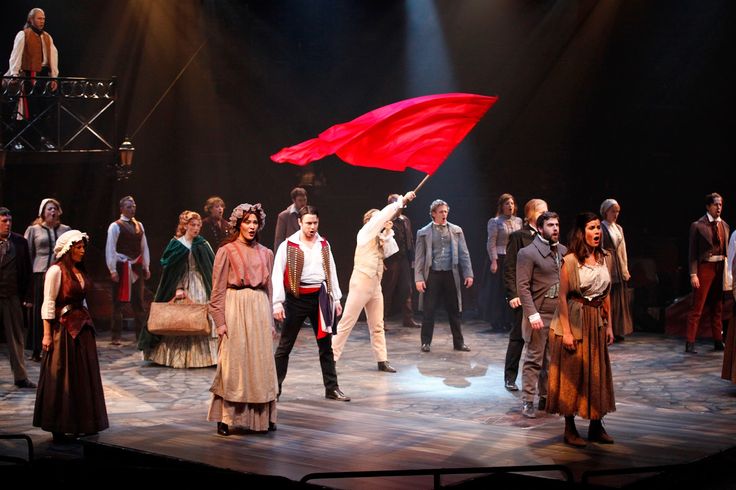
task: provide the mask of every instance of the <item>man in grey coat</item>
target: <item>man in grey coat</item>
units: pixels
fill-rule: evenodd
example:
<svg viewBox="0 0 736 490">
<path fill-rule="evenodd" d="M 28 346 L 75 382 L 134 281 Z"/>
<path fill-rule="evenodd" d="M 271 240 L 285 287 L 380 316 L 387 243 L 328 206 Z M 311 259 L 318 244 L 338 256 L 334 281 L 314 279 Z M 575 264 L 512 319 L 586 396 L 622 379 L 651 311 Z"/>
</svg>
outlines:
<svg viewBox="0 0 736 490">
<path fill-rule="evenodd" d="M 517 290 L 523 309 L 522 332 L 526 346 L 526 355 L 522 370 L 522 415 L 531 418 L 536 417 L 534 406 L 535 391 L 539 393 L 539 409 L 543 410 L 546 405 L 547 383 L 547 367 L 549 362 L 548 345 L 549 327 L 558 302 L 560 267 L 562 259 L 567 250 L 564 245 L 558 244 L 559 236 L 559 218 L 557 213 L 547 211 L 539 216 L 536 223 L 539 233 L 529 245 L 521 249 L 517 255 L 516 272 Z"/>
<path fill-rule="evenodd" d="M 429 352 L 433 336 L 436 306 L 439 299 L 443 297 L 448 316 L 455 350 L 468 352 L 470 348 L 464 343 L 461 327 L 462 296 L 461 284 L 468 288 L 473 284 L 473 272 L 469 254 L 462 228 L 447 221 L 450 206 L 444 201 L 439 199 L 432 202 L 430 208 L 431 222 L 417 232 L 414 263 L 416 288 L 423 296 L 423 318 L 421 330 L 421 352 Z"/>
</svg>

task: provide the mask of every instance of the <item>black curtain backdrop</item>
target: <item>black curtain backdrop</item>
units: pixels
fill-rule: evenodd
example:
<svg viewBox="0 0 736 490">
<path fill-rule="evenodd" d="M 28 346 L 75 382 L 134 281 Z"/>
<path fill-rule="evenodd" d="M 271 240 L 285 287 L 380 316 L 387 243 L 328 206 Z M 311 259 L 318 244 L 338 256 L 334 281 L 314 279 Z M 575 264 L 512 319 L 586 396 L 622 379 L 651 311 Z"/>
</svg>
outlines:
<svg viewBox="0 0 736 490">
<path fill-rule="evenodd" d="M 364 211 L 384 204 L 388 193 L 409 191 L 424 177 L 416 172 L 398 173 L 348 166 L 334 156 L 306 167 L 274 164 L 269 155 L 373 109 L 406 98 L 441 92 L 467 92 L 500 96 L 500 100 L 427 183 L 407 212 L 416 229 L 427 223 L 430 202 L 439 197 L 451 204 L 450 220 L 464 228 L 478 279 L 484 262 L 487 219 L 493 215 L 498 194 L 512 192 L 520 206 L 532 197 L 543 197 L 561 216 L 564 235 L 580 210 L 595 210 L 609 196 L 620 201 L 631 261 L 640 282 L 657 278 L 660 298 L 670 299 L 688 291 L 686 264 L 688 225 L 704 213 L 704 195 L 715 190 L 724 196 L 724 218 L 733 224 L 734 107 L 734 2 L 729 0 L 681 1 L 597 1 L 485 0 L 245 1 L 207 0 L 55 1 L 43 6 L 23 0 L 4 5 L 0 26 L 0 61 L 9 59 L 13 39 L 31 7 L 45 8 L 48 28 L 59 50 L 61 76 L 119 77 L 118 125 L 120 136 L 131 135 L 136 149 L 132 179 L 121 182 L 100 162 L 58 163 L 51 154 L 45 163 L 31 164 L 12 154 L 4 174 L 2 204 L 14 210 L 14 230 L 22 233 L 45 196 L 59 197 L 64 207 L 64 222 L 90 232 L 93 247 L 103 250 L 107 225 L 117 216 L 117 199 L 131 193 L 138 203 L 138 217 L 145 224 L 155 265 L 184 208 L 200 211 L 207 196 L 222 195 L 230 209 L 241 202 L 263 202 L 269 216 L 261 241 L 271 248 L 276 215 L 290 203 L 289 192 L 313 171 L 319 185 L 308 187 L 310 202 L 321 209 L 320 232 L 332 242 L 343 289 L 347 289 L 357 231 Z M 202 49 L 144 125 L 140 126 L 152 107 L 201 45 Z"/>
</svg>

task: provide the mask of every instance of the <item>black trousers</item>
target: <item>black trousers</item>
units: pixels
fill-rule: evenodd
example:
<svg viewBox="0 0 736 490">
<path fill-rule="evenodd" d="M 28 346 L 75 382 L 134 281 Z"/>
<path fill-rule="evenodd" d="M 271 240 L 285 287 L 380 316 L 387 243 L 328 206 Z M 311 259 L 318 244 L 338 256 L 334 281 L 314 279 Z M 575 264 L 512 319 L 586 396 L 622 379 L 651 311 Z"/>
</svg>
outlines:
<svg viewBox="0 0 736 490">
<path fill-rule="evenodd" d="M 518 374 L 520 361 L 525 342 L 522 335 L 522 330 L 523 308 L 520 306 L 512 310 L 513 314 L 512 327 L 509 333 L 509 340 L 505 360 L 505 366 L 504 375 L 505 381 L 515 382 Z"/>
<path fill-rule="evenodd" d="M 381 284 L 384 301 L 384 308 L 385 316 L 390 316 L 396 313 L 396 310 L 401 309 L 404 321 L 412 319 L 413 315 L 411 307 L 411 296 L 412 292 L 411 285 L 411 269 L 409 261 L 405 255 L 398 253 L 384 261 L 385 269 L 383 275 Z"/>
<path fill-rule="evenodd" d="M 303 294 L 298 298 L 287 293 L 284 305 L 285 311 L 285 317 L 282 327 L 280 341 L 275 353 L 275 361 L 279 390 L 280 394 L 282 384 L 287 374 L 289 357 L 300 330 L 305 319 L 309 317 L 316 339 L 318 326 L 318 305 L 319 292 L 308 294 Z M 338 388 L 337 376 L 331 343 L 333 335 L 328 335 L 316 341 L 318 346 L 320 363 L 324 385 L 326 389 L 333 390 Z"/>
<path fill-rule="evenodd" d="M 455 348 L 461 347 L 464 343 L 463 335 L 461 329 L 461 314 L 460 314 L 456 287 L 452 271 L 434 271 L 430 270 L 429 276 L 426 280 L 426 289 L 424 295 L 423 314 L 423 318 L 421 330 L 421 344 L 431 344 L 433 336 L 435 317 L 435 309 L 440 298 L 444 299 L 445 308 L 447 312 L 453 339 L 453 344 Z"/>
<path fill-rule="evenodd" d="M 131 294 L 130 303 L 133 310 L 135 325 L 135 331 L 136 339 L 138 339 L 144 323 L 146 316 L 144 305 L 144 297 L 145 279 L 144 281 L 142 266 L 137 264 L 133 266 L 133 272 L 139 276 L 136 282 L 131 284 Z M 112 295 L 113 306 L 112 310 L 111 327 L 111 334 L 112 340 L 120 340 L 122 331 L 123 309 L 123 304 L 118 299 L 120 282 L 113 282 Z M 119 262 L 117 266 L 118 277 L 122 277 L 123 262 Z"/>
</svg>

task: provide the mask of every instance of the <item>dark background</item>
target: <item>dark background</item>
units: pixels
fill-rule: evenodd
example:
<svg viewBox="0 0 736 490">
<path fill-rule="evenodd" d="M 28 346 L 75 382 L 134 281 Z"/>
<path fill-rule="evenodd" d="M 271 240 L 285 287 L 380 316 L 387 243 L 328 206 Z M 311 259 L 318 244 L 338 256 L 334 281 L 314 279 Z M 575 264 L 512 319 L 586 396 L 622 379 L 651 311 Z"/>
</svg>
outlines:
<svg viewBox="0 0 736 490">
<path fill-rule="evenodd" d="M 734 2 L 729 0 L 679 1 L 544 1 L 540 0 L 354 1 L 268 1 L 56 0 L 45 5 L 19 0 L 4 5 L 0 28 L 0 61 L 9 59 L 13 39 L 33 6 L 45 9 L 48 30 L 59 50 L 61 76 L 119 77 L 118 124 L 120 136 L 135 134 L 134 175 L 122 183 L 101 162 L 47 162 L 31 164 L 18 155 L 10 155 L 3 179 L 3 204 L 14 211 L 14 230 L 22 233 L 35 216 L 41 199 L 52 195 L 62 201 L 65 223 L 90 232 L 93 247 L 103 250 L 107 224 L 117 216 L 117 199 L 133 194 L 148 235 L 155 275 L 159 272 L 157 261 L 183 209 L 201 210 L 206 197 L 218 193 L 227 203 L 226 216 L 240 202 L 263 202 L 269 217 L 261 241 L 271 248 L 276 215 L 290 203 L 288 193 L 312 169 L 323 185 L 309 188 L 310 202 L 321 209 L 320 232 L 332 242 L 343 290 L 351 271 L 355 236 L 365 209 L 382 206 L 388 193 L 409 191 L 423 176 L 412 170 L 402 173 L 352 167 L 333 156 L 304 168 L 270 162 L 269 155 L 373 109 L 406 98 L 435 93 L 466 92 L 500 96 L 499 101 L 428 182 L 408 211 L 415 230 L 428 222 L 428 203 L 439 197 L 451 204 L 450 220 L 464 228 L 478 280 L 484 265 L 486 222 L 494 213 L 498 194 L 511 191 L 521 208 L 530 197 L 543 197 L 561 215 L 564 235 L 580 210 L 595 210 L 609 196 L 620 202 L 635 285 L 646 288 L 647 303 L 664 304 L 689 291 L 686 268 L 688 224 L 704 214 L 704 195 L 715 190 L 724 196 L 724 218 L 731 223 L 734 174 Z M 143 126 L 138 126 L 203 42 L 203 48 Z M 475 286 L 468 296 L 469 309 L 474 309 Z"/>
</svg>

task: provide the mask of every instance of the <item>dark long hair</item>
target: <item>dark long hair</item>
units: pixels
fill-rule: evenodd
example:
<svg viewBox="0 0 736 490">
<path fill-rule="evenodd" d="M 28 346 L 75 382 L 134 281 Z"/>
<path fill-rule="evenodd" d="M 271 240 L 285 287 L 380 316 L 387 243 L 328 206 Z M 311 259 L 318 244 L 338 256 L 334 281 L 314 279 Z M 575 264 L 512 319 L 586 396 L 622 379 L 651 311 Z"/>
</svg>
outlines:
<svg viewBox="0 0 736 490">
<path fill-rule="evenodd" d="M 572 252 L 581 263 L 592 254 L 595 254 L 596 261 L 600 261 L 605 254 L 602 245 L 602 239 L 595 248 L 588 245 L 585 240 L 585 229 L 588 223 L 595 220 L 600 220 L 600 217 L 595 213 L 587 211 L 577 215 L 574 227 L 569 236 L 569 251 Z"/>
<path fill-rule="evenodd" d="M 239 238 L 240 234 L 240 227 L 244 219 L 245 219 L 251 214 L 255 216 L 258 222 L 259 228 L 263 225 L 261 218 L 258 213 L 252 212 L 250 213 L 245 213 L 242 217 L 237 220 L 232 233 L 224 238 L 221 242 L 219 246 L 221 247 L 227 244 L 235 241 Z M 260 231 L 257 231 L 254 238 L 254 242 L 260 243 Z"/>
<path fill-rule="evenodd" d="M 56 264 L 67 272 L 68 275 L 74 279 L 77 279 L 73 272 L 73 268 L 76 267 L 83 275 L 85 284 L 89 285 L 89 277 L 87 273 L 83 260 L 75 264 L 72 260 L 71 248 L 79 241 L 73 243 L 69 250 L 61 257 L 57 260 Z M 82 240 L 86 248 L 88 241 L 83 238 Z"/>
</svg>

